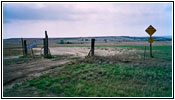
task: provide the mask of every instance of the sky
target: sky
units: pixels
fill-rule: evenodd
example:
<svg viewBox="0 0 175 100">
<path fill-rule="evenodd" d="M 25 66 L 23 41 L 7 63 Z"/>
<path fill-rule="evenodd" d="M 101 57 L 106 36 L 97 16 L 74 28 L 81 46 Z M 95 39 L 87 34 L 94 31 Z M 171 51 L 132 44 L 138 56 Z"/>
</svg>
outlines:
<svg viewBox="0 0 175 100">
<path fill-rule="evenodd" d="M 98 36 L 149 36 L 144 30 L 151 24 L 157 31 L 152 36 L 172 36 L 172 3 L 164 3 L 166 2 L 160 3 L 156 2 L 156 3 L 151 2 L 151 3 L 146 2 L 144 3 L 140 3 L 124 2 L 126 3 L 118 2 L 60 2 L 43 2 L 36 3 L 38 2 L 22 3 L 18 2 L 16 3 L 3 3 L 3 38 L 41 38 L 45 36 L 43 35 L 46 29 L 49 37 L 75 37 Z"/>
</svg>

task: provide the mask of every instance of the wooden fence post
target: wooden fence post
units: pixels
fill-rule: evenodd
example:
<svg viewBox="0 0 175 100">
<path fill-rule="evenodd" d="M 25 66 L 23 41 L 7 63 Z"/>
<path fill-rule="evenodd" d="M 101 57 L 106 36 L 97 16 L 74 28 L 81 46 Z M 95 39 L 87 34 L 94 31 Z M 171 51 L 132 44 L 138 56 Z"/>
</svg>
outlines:
<svg viewBox="0 0 175 100">
<path fill-rule="evenodd" d="M 48 56 L 48 38 L 47 31 L 45 31 L 45 35 L 44 44 L 44 57 L 47 58 Z"/>
<path fill-rule="evenodd" d="M 42 48 L 45 48 L 45 38 L 44 37 L 43 42 L 44 47 Z M 44 57 L 45 55 L 45 49 L 44 50 Z"/>
<path fill-rule="evenodd" d="M 24 43 L 23 38 L 21 38 L 22 46 L 23 57 L 25 55 L 24 50 Z"/>
<path fill-rule="evenodd" d="M 91 56 L 94 56 L 94 51 L 95 39 L 91 39 Z"/>
<path fill-rule="evenodd" d="M 25 39 L 24 41 L 24 54 L 26 57 L 27 53 L 27 44 Z"/>
</svg>

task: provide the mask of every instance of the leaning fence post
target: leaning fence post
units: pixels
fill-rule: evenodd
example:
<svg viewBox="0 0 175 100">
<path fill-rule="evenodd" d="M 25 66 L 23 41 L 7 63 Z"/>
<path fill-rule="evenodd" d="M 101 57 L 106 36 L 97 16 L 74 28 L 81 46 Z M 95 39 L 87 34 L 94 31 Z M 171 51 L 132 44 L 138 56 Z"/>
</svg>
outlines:
<svg viewBox="0 0 175 100">
<path fill-rule="evenodd" d="M 91 56 L 94 56 L 94 51 L 95 39 L 91 39 Z"/>
<path fill-rule="evenodd" d="M 27 53 L 27 44 L 25 39 L 24 41 L 24 54 L 26 57 Z"/>
<path fill-rule="evenodd" d="M 44 57 L 47 58 L 48 56 L 48 38 L 47 31 L 45 31 L 45 35 L 44 44 Z"/>
</svg>

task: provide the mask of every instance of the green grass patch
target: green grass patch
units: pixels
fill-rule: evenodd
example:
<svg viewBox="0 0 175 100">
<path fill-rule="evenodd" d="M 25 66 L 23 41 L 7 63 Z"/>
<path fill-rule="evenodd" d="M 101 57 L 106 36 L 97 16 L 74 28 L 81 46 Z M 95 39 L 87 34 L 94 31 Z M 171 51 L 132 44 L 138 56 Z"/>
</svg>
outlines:
<svg viewBox="0 0 175 100">
<path fill-rule="evenodd" d="M 54 69 L 58 66 L 52 66 L 49 68 Z"/>
<path fill-rule="evenodd" d="M 14 86 L 15 88 L 8 89 L 4 91 L 4 96 L 14 96 L 12 92 L 15 92 L 16 96 L 25 96 L 30 94 L 30 96 L 47 96 L 70 97 L 171 97 L 172 95 L 172 71 L 170 67 L 158 66 L 151 67 L 147 66 L 143 67 L 136 66 L 123 64 L 118 64 L 98 63 L 85 63 L 83 60 L 75 63 L 65 64 L 66 67 L 57 73 L 51 73 L 42 75 L 38 78 L 34 78 L 18 85 Z M 31 93 L 31 91 L 27 91 L 25 90 L 29 88 L 33 89 L 37 92 L 35 93 Z M 21 90 L 22 91 L 26 92 L 26 94 L 21 94 Z"/>
<path fill-rule="evenodd" d="M 153 46 L 152 49 L 152 53 L 154 57 L 154 59 L 158 60 L 163 59 L 163 60 L 172 61 L 172 46 L 170 45 L 166 45 L 168 46 Z M 132 49 L 140 50 L 143 51 L 139 54 L 143 54 L 145 47 L 143 46 L 136 46 L 122 45 L 119 45 L 115 47 L 118 47 Z M 149 46 L 148 46 L 146 46 L 146 51 L 149 58 L 150 48 Z"/>
<path fill-rule="evenodd" d="M 153 46 L 155 45 L 152 46 L 153 50 L 171 50 L 172 48 L 172 46 L 171 45 L 163 46 Z M 144 50 L 145 46 L 139 46 L 135 45 L 137 46 L 125 45 L 118 45 L 114 47 L 118 47 L 131 48 Z M 148 46 L 145 47 L 149 50 L 151 48 Z"/>
<path fill-rule="evenodd" d="M 64 59 L 71 60 L 78 60 L 82 58 L 78 57 L 71 57 L 71 55 L 56 55 L 58 56 L 53 56 L 53 60 L 55 61 L 60 60 L 66 60 Z"/>
<path fill-rule="evenodd" d="M 73 60 L 78 60 L 82 58 L 79 57 L 73 57 L 69 59 Z"/>
</svg>

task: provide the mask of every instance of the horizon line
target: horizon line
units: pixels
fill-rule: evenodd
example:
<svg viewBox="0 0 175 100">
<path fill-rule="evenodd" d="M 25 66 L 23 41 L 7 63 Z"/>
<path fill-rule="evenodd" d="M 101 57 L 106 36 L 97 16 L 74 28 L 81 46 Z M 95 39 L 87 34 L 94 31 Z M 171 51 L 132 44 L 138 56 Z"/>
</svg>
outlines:
<svg viewBox="0 0 175 100">
<path fill-rule="evenodd" d="M 123 36 L 121 35 L 121 36 L 73 36 L 73 37 L 49 37 L 49 38 L 93 38 L 93 37 L 149 37 L 149 35 L 148 36 Z M 152 37 L 172 37 L 172 35 L 161 35 L 161 36 L 152 36 Z M 14 38 L 12 37 L 12 38 L 3 38 L 3 39 L 18 39 L 18 38 L 23 38 L 23 37 L 14 37 Z M 27 38 L 44 38 L 44 37 L 27 37 Z M 24 38 L 25 38 L 25 37 Z"/>
</svg>

